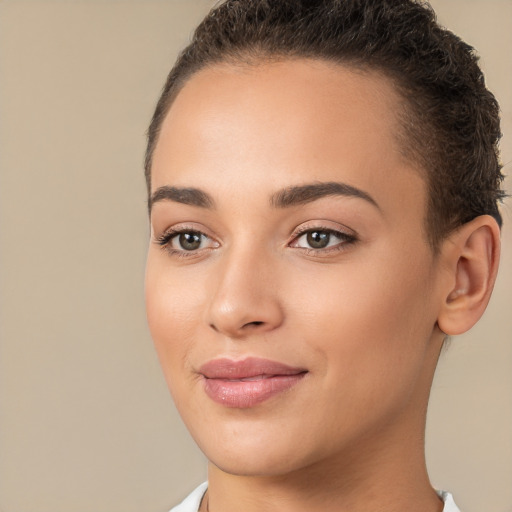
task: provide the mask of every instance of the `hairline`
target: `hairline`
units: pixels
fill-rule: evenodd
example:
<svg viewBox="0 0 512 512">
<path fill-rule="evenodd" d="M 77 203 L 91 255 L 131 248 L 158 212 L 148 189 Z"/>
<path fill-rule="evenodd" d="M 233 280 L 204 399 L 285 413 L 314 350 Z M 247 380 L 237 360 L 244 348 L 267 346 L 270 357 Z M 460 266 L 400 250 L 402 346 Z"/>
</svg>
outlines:
<svg viewBox="0 0 512 512">
<path fill-rule="evenodd" d="M 198 73 L 216 68 L 227 67 L 245 69 L 255 69 L 261 66 L 299 60 L 324 63 L 334 68 L 343 66 L 350 71 L 368 76 L 378 77 L 389 83 L 395 93 L 393 98 L 398 108 L 394 111 L 397 129 L 393 136 L 401 155 L 407 163 L 411 165 L 425 183 L 426 195 L 423 217 L 424 235 L 435 256 L 439 252 L 440 243 L 458 226 L 439 235 L 430 224 L 433 207 L 431 203 L 432 196 L 429 162 L 418 146 L 418 142 L 414 140 L 415 131 L 410 128 L 415 125 L 419 125 L 418 132 L 433 131 L 427 120 L 421 120 L 406 92 L 408 86 L 405 74 L 394 73 L 383 64 L 369 58 L 329 57 L 307 52 L 273 52 L 268 50 L 248 47 L 213 58 L 184 70 L 177 75 L 177 79 L 166 92 L 165 107 L 158 118 L 158 128 L 152 141 L 152 145 L 147 148 L 145 163 L 145 173 L 148 198 L 151 194 L 151 172 L 153 155 L 158 143 L 163 124 L 176 98 L 189 81 Z"/>
</svg>

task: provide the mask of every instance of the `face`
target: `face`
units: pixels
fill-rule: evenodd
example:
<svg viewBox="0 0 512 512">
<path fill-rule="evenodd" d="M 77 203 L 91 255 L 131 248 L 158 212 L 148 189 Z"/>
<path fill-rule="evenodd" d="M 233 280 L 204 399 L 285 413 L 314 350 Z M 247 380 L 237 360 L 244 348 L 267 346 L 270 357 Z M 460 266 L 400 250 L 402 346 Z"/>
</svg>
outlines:
<svg viewBox="0 0 512 512">
<path fill-rule="evenodd" d="M 311 465 L 346 459 L 352 451 L 378 450 L 422 427 L 428 392 L 440 344 L 434 341 L 437 310 L 437 265 L 428 244 L 424 228 L 426 189 L 419 170 L 403 158 L 397 139 L 399 128 L 395 115 L 400 103 L 390 83 L 378 74 L 356 72 L 341 66 L 302 59 L 248 67 L 221 65 L 196 73 L 179 93 L 164 122 L 153 160 L 152 179 L 151 239 L 147 261 L 146 296 L 149 325 L 170 390 L 187 427 L 205 454 L 218 468 L 234 474 L 261 475 L 285 474 Z"/>
</svg>

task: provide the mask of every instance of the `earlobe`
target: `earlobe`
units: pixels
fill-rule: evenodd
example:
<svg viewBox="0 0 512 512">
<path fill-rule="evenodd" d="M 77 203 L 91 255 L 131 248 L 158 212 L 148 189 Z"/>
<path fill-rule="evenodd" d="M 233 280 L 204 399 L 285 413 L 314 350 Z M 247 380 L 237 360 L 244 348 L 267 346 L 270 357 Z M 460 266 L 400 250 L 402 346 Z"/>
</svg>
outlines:
<svg viewBox="0 0 512 512">
<path fill-rule="evenodd" d="M 495 219 L 487 215 L 476 218 L 462 226 L 444 242 L 441 256 L 444 260 L 443 265 L 447 271 L 444 281 L 443 300 L 437 322 L 440 329 L 448 335 L 456 335 L 467 331 L 479 320 L 486 308 L 490 298 L 498 270 L 500 250 L 500 231 Z"/>
</svg>

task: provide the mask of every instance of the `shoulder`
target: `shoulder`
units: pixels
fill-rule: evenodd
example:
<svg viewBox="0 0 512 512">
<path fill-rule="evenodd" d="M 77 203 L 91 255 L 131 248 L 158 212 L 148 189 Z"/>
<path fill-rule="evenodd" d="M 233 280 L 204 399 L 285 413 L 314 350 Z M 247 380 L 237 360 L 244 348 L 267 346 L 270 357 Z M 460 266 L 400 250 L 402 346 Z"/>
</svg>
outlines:
<svg viewBox="0 0 512 512">
<path fill-rule="evenodd" d="M 205 482 L 200 485 L 184 500 L 178 505 L 170 510 L 170 512 L 198 512 L 199 507 L 202 499 L 207 488 L 207 482 Z"/>
<path fill-rule="evenodd" d="M 443 512 L 461 512 L 455 503 L 451 494 L 445 491 L 437 491 L 438 494 L 442 500 L 443 500 L 444 504 Z"/>
</svg>

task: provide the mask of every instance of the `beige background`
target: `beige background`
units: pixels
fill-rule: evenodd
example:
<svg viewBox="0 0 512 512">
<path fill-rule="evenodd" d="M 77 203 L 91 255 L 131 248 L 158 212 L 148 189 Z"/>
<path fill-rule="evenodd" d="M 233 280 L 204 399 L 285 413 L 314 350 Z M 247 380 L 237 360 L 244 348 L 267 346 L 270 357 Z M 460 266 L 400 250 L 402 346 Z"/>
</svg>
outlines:
<svg viewBox="0 0 512 512">
<path fill-rule="evenodd" d="M 0 337 L 0 511 L 5 512 L 107 512 L 165 511 L 205 477 L 205 464 L 174 411 L 145 326 L 143 299 L 143 277 L 147 226 L 142 165 L 146 127 L 164 79 L 177 51 L 212 1 L 172 0 L 0 1 Z M 510 204 L 505 208 L 504 255 L 497 290 L 484 320 L 469 334 L 455 339 L 443 357 L 435 382 L 429 418 L 427 449 L 433 484 L 452 490 L 464 512 L 512 512 L 512 217 Z M 479 49 L 488 80 L 503 108 L 503 159 L 506 171 L 512 174 L 512 0 L 435 0 L 441 20 Z"/>
</svg>

